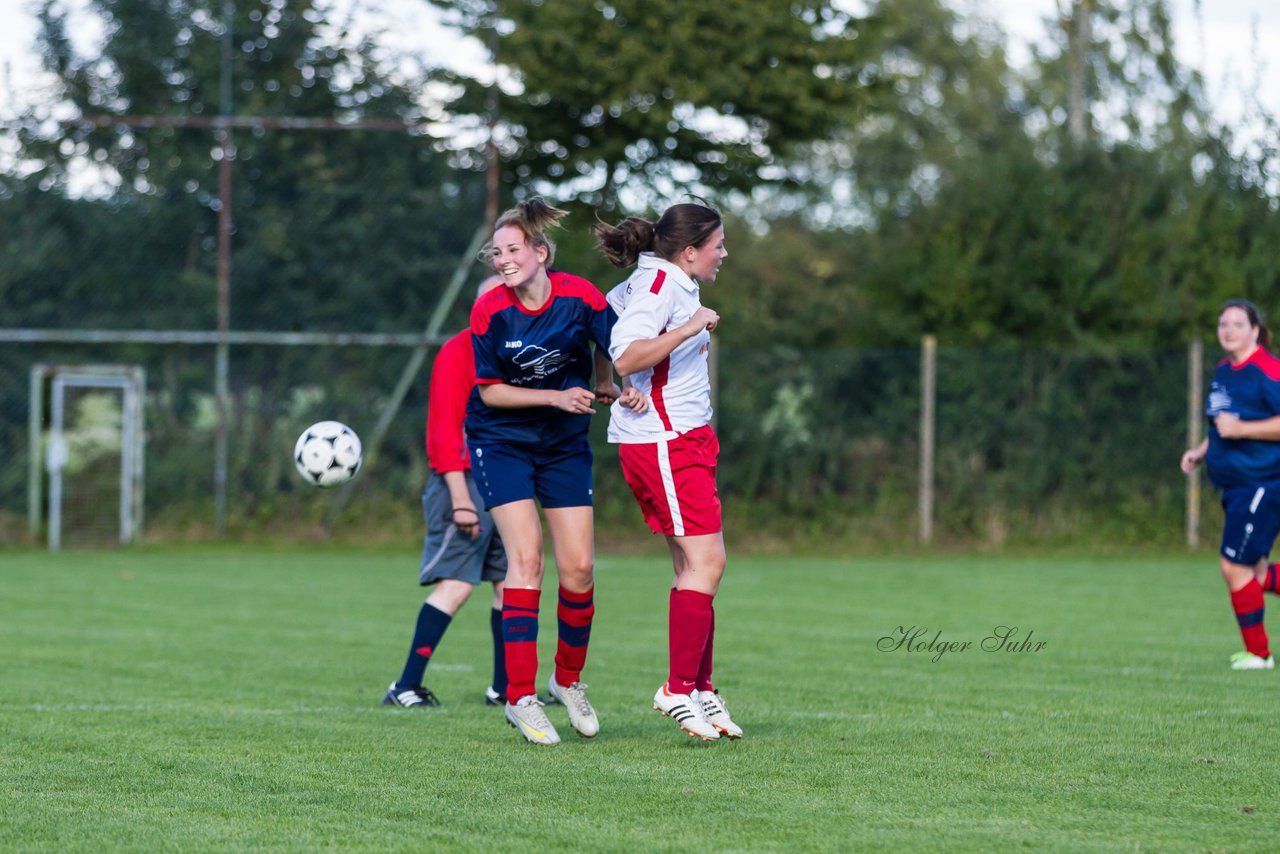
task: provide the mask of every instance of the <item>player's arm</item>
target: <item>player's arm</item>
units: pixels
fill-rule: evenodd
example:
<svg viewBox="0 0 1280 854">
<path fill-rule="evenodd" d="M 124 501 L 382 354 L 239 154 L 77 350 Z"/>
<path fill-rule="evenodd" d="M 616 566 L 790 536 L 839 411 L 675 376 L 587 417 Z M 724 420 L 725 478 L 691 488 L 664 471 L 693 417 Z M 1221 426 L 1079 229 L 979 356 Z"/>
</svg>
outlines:
<svg viewBox="0 0 1280 854">
<path fill-rule="evenodd" d="M 614 361 L 614 365 L 620 374 L 627 375 L 652 368 L 669 356 L 677 347 L 703 330 L 713 331 L 718 323 L 719 318 L 716 312 L 704 306 L 700 306 L 690 319 L 680 326 L 662 333 L 652 338 L 641 338 L 631 341 Z"/>
<path fill-rule="evenodd" d="M 1182 455 L 1180 467 L 1184 473 L 1190 474 L 1198 464 L 1202 462 L 1207 452 L 1209 441 L 1207 438 L 1194 448 L 1188 450 Z"/>
<path fill-rule="evenodd" d="M 1267 441 L 1280 441 L 1280 415 L 1258 420 L 1243 420 L 1233 414 L 1224 412 L 1215 416 L 1214 422 L 1220 436 L 1225 439 L 1249 439 Z"/>
<path fill-rule="evenodd" d="M 589 389 L 578 387 L 561 390 L 555 390 L 520 388 L 503 382 L 486 382 L 482 380 L 478 384 L 481 399 L 488 406 L 495 408 L 510 409 L 549 406 L 574 414 L 590 414 L 595 397 L 594 393 Z"/>
<path fill-rule="evenodd" d="M 644 412 L 648 409 L 650 401 L 647 395 L 631 384 L 630 375 L 622 377 L 622 392 L 619 399 L 623 406 L 635 413 L 639 414 Z"/>
<path fill-rule="evenodd" d="M 464 354 L 470 343 L 459 345 L 453 339 L 440 350 L 432 367 L 427 421 L 426 444 L 429 466 L 443 479 L 451 499 L 450 521 L 464 534 L 476 539 L 479 534 L 479 515 L 468 487 L 465 473 L 466 463 L 465 420 L 467 403 L 474 378 L 474 370 Z"/>
<path fill-rule="evenodd" d="M 479 535 L 479 514 L 475 506 L 468 488 L 464 471 L 456 470 L 442 473 L 442 477 L 448 489 L 451 499 L 451 521 L 462 533 L 476 540 Z"/>
<path fill-rule="evenodd" d="M 596 402 L 605 405 L 610 405 L 621 396 L 622 391 L 615 382 L 613 365 L 603 347 L 596 346 L 593 357 L 594 363 L 595 386 Z"/>
</svg>

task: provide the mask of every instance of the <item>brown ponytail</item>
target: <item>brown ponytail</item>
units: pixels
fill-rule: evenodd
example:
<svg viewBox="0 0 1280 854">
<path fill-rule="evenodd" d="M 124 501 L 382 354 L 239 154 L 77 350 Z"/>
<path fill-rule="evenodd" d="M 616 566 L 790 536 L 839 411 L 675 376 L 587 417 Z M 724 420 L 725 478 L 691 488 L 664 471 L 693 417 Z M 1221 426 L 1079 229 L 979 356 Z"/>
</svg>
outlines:
<svg viewBox="0 0 1280 854">
<path fill-rule="evenodd" d="M 593 228 L 600 250 L 614 266 L 629 267 L 636 263 L 641 252 L 651 251 L 665 260 L 674 261 L 687 246 L 702 247 L 723 223 L 720 214 L 708 205 L 691 203 L 669 206 L 655 224 L 641 217 L 629 216 L 616 226 L 598 222 Z"/>
<path fill-rule="evenodd" d="M 546 230 L 556 225 L 567 213 L 548 204 L 540 197 L 536 196 L 504 212 L 497 220 L 494 226 L 494 233 L 505 226 L 514 226 L 520 229 L 530 247 L 544 246 L 547 250 L 546 266 L 551 266 L 555 252 L 555 245 L 546 235 Z M 493 260 L 493 242 L 491 238 L 481 249 L 479 258 L 487 263 Z"/>
<path fill-rule="evenodd" d="M 607 259 L 615 266 L 624 268 L 635 265 L 641 252 L 654 251 L 654 224 L 641 217 L 629 216 L 616 226 L 601 222 L 597 222 L 593 229 L 598 246 Z"/>
</svg>

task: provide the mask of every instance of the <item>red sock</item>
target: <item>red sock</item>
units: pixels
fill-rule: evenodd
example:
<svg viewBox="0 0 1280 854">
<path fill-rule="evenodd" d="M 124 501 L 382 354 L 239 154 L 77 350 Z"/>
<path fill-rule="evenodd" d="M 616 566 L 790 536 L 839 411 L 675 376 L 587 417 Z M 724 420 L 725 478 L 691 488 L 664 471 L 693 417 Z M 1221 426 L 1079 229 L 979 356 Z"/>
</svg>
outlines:
<svg viewBox="0 0 1280 854">
<path fill-rule="evenodd" d="M 713 654 L 715 627 L 715 617 L 714 606 L 711 610 L 711 620 L 706 642 L 697 674 L 695 687 L 699 691 L 715 691 L 712 684 Z"/>
<path fill-rule="evenodd" d="M 670 693 L 688 694 L 696 688 L 699 669 L 707 644 L 713 616 L 711 596 L 694 590 L 674 589 L 670 597 L 669 628 L 669 656 L 670 666 L 667 687 Z"/>
<path fill-rule="evenodd" d="M 534 694 L 538 664 L 537 647 L 538 618 L 540 590 L 505 588 L 503 594 L 502 626 L 505 660 L 508 678 L 507 701 L 513 704 L 523 697 Z"/>
<path fill-rule="evenodd" d="M 1269 643 L 1264 624 L 1264 602 L 1262 588 L 1256 578 L 1251 578 L 1246 585 L 1230 594 L 1231 601 L 1240 629 L 1246 651 L 1263 658 L 1270 657 Z"/>
<path fill-rule="evenodd" d="M 579 681 L 586 658 L 594 612 L 593 587 L 584 592 L 572 592 L 560 585 L 557 611 L 558 627 L 555 678 L 559 685 L 567 687 Z"/>
<path fill-rule="evenodd" d="M 1280 581 L 1277 577 L 1277 564 L 1271 562 L 1267 567 L 1266 575 L 1262 585 L 1264 592 L 1269 592 L 1275 594 L 1280 595 L 1280 590 L 1277 586 L 1278 581 Z"/>
</svg>

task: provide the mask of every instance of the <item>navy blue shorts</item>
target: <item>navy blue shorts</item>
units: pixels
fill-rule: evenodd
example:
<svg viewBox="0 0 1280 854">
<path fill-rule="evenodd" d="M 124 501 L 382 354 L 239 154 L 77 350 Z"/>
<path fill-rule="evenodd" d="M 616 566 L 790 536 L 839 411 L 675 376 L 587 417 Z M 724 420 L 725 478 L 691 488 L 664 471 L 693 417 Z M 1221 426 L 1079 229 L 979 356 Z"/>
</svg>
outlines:
<svg viewBox="0 0 1280 854">
<path fill-rule="evenodd" d="M 419 577 L 420 585 L 430 585 L 442 579 L 452 579 L 478 585 L 483 581 L 502 581 L 507 576 L 507 561 L 504 547 L 491 516 L 484 510 L 472 476 L 467 474 L 467 486 L 478 511 L 480 531 L 476 540 L 460 531 L 452 522 L 452 498 L 443 477 L 432 471 L 422 495 L 423 510 L 427 528 Z"/>
<path fill-rule="evenodd" d="M 592 450 L 585 436 L 581 440 L 566 446 L 545 449 L 506 444 L 480 445 L 469 443 L 472 471 L 480 494 L 487 509 L 523 499 L 536 499 L 543 508 L 555 508 L 589 506 L 593 505 Z"/>
<path fill-rule="evenodd" d="M 1221 545 L 1221 555 L 1233 563 L 1252 566 L 1268 555 L 1280 529 L 1280 482 L 1256 486 L 1230 487 L 1222 491 L 1222 501 L 1226 516 Z"/>
</svg>

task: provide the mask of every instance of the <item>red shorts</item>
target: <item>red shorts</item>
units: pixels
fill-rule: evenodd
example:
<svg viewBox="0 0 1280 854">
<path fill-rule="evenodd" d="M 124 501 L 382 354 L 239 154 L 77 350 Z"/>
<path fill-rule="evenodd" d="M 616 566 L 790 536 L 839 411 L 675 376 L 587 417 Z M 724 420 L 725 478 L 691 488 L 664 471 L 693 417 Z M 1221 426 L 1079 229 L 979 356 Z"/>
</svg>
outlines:
<svg viewBox="0 0 1280 854">
<path fill-rule="evenodd" d="M 710 425 L 695 429 L 672 440 L 652 443 L 619 445 L 620 460 L 624 476 L 643 512 L 646 523 L 654 532 L 670 536 L 690 536 L 719 533 L 722 529 L 721 506 L 715 480 L 719 443 Z"/>
</svg>

